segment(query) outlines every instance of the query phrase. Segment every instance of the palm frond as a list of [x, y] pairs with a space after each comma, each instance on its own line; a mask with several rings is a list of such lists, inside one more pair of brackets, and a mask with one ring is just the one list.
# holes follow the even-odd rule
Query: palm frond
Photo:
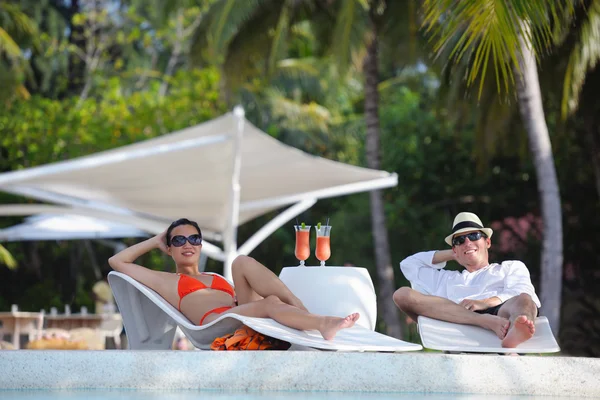
[[209, 12], [212, 12], [211, 22], [208, 28], [207, 34], [208, 46], [212, 55], [225, 54], [227, 45], [240, 29], [240, 27], [254, 15], [258, 7], [267, 0], [247, 0], [243, 1], [233, 0], [221, 0], [214, 3]]
[[222, 64], [229, 88], [235, 88], [249, 79], [253, 79], [263, 76], [268, 69], [267, 64], [268, 56], [272, 48], [271, 33], [269, 29], [263, 29], [265, 25], [275, 27], [279, 18], [279, 9], [272, 9], [251, 18], [238, 28], [240, 30], [237, 35], [232, 36], [231, 40], [228, 44]]
[[368, 5], [365, 1], [359, 0], [343, 0], [340, 5], [333, 34], [331, 43], [333, 59], [338, 69], [340, 76], [344, 76], [348, 69], [353, 64], [352, 60], [353, 52], [364, 47], [365, 41], [366, 25], [368, 9]]
[[0, 98], [4, 100], [13, 98], [14, 96], [25, 99], [29, 98], [30, 94], [23, 84], [24, 80], [28, 78], [33, 83], [33, 74], [29, 61], [25, 56], [21, 47], [24, 46], [34, 50], [39, 50], [39, 38], [37, 34], [37, 26], [34, 21], [25, 14], [17, 4], [10, 4], [4, 2], [0, 4], [0, 65], [5, 73], [2, 79], [4, 86], [8, 90], [0, 94]]
[[282, 8], [274, 35], [268, 62], [268, 68], [269, 72], [273, 71], [278, 60], [285, 56], [285, 50], [287, 47], [287, 40], [290, 28], [291, 13], [293, 13], [293, 7], [296, 2], [293, 0], [286, 0]]
[[277, 67], [280, 72], [287, 75], [297, 79], [301, 79], [307, 77], [319, 77], [320, 70], [319, 69], [319, 60], [315, 58], [311, 57], [308, 57], [300, 59], [285, 59], [281, 60], [277, 63]]
[[17, 267], [17, 263], [16, 261], [7, 249], [1, 245], [0, 246], [0, 263], [1, 263], [7, 266], [11, 270], [16, 268]]
[[21, 9], [17, 4], [4, 3], [0, 5], [0, 23], [9, 30], [19, 33], [30, 35], [33, 35], [37, 30], [35, 24]]
[[595, 68], [600, 58], [600, 0], [594, 0], [588, 10], [587, 17], [582, 24], [578, 40], [575, 44], [570, 54], [564, 79], [563, 88], [563, 94], [561, 104], [561, 112], [564, 119], [566, 117], [577, 109], [580, 95], [587, 73]]
[[[520, 53], [519, 37], [524, 37], [526, 42], [532, 46], [537, 54], [548, 51], [553, 43], [552, 27], [562, 19], [565, 13], [571, 13], [573, 9], [572, 1], [516, 0], [425, 0], [424, 4], [426, 29], [434, 42], [434, 50], [436, 57], [443, 53], [456, 36], [458, 39], [450, 50], [450, 61], [459, 62], [471, 49], [475, 49], [466, 83], [471, 86], [479, 77], [479, 97], [482, 93], [484, 80], [490, 61], [494, 67], [497, 92], [507, 91], [514, 80], [512, 65], [518, 68]], [[532, 29], [526, 29], [527, 24]]]
[[353, 68], [349, 70], [343, 79], [339, 79], [338, 71], [329, 58], [304, 57], [295, 59], [286, 59], [279, 62], [277, 69], [273, 75], [270, 84], [283, 91], [288, 97], [307, 102], [315, 102], [326, 106], [333, 115], [351, 112], [355, 104], [362, 101], [362, 80], [358, 70]]
[[0, 27], [0, 54], [3, 54], [13, 61], [19, 60], [22, 56], [21, 49], [13, 39], [8, 33], [8, 32]]
[[395, 70], [407, 66], [414, 65], [419, 62], [428, 62], [429, 58], [429, 51], [425, 37], [420, 28], [422, 24], [422, 16], [416, 3], [416, 0], [397, 0], [388, 3], [385, 12], [382, 16], [382, 22], [378, 31], [378, 35], [380, 54], [380, 63], [384, 72], [388, 68]]
[[23, 40], [26, 41], [35, 47], [39, 45], [37, 38], [37, 24], [26, 14], [22, 10], [17, 4], [0, 3], [0, 28], [4, 29], [9, 36], [15, 41]]
[[272, 75], [271, 84], [284, 92], [288, 96], [294, 96], [298, 89], [301, 90], [303, 97], [305, 96], [318, 102], [324, 101], [325, 96], [324, 92], [324, 86], [321, 81], [321, 78], [324, 74], [324, 66], [322, 60], [306, 57], [308, 58], [290, 59], [290, 58], [282, 60], [277, 63], [276, 69]]
[[282, 122], [282, 127], [289, 129], [311, 132], [328, 132], [331, 119], [331, 114], [327, 108], [314, 102], [304, 103], [287, 98], [282, 92], [276, 89], [268, 89], [266, 93], [274, 116], [280, 118]]
[[[440, 109], [448, 109], [451, 125], [456, 126], [456, 135], [461, 135], [463, 127], [475, 124], [475, 146], [473, 146], [473, 159], [479, 172], [489, 167], [489, 161], [500, 156], [519, 156], [525, 158], [520, 149], [527, 148], [527, 135], [522, 135], [522, 127], [518, 124], [519, 116], [514, 99], [510, 96], [503, 96], [498, 92], [495, 80], [496, 72], [493, 68], [488, 68], [485, 76], [478, 78], [485, 82], [476, 99], [473, 91], [465, 90], [466, 81], [469, 75], [472, 60], [475, 56], [476, 48], [472, 47], [466, 51], [464, 56], [456, 64], [447, 64], [441, 73], [441, 86], [437, 96]], [[442, 57], [446, 57], [453, 47], [451, 43], [443, 52]], [[477, 106], [472, 106], [475, 101]]]

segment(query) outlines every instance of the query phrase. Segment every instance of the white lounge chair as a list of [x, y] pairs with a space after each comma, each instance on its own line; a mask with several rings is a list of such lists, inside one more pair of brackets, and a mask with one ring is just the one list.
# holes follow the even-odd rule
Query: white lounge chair
[[121, 334], [123, 329], [123, 325], [122, 316], [118, 313], [111, 313], [107, 314], [102, 314], [102, 321], [98, 329], [103, 337], [106, 346], [108, 339], [112, 339], [114, 343], [115, 349], [121, 349]]
[[109, 274], [108, 279], [123, 319], [129, 348], [136, 350], [148, 349], [165, 350], [171, 348], [177, 325], [197, 348], [208, 349], [215, 338], [233, 332], [243, 324], [263, 334], [289, 342], [295, 345], [325, 350], [348, 351], [377, 351], [392, 352], [415, 351], [421, 350], [422, 346], [406, 342], [378, 333], [357, 325], [351, 328], [341, 330], [332, 341], [324, 340], [317, 331], [302, 331], [284, 326], [271, 319], [247, 317], [231, 313], [223, 315], [211, 323], [201, 326], [194, 325], [187, 318], [155, 292], [127, 275], [114, 271]]
[[286, 285], [303, 303], [310, 312], [316, 314], [343, 317], [355, 312], [360, 312], [360, 317], [356, 324], [375, 331], [377, 316], [377, 301], [375, 289], [368, 270], [361, 267], [337, 267], [333, 266], [321, 267], [310, 267], [286, 267], [282, 269], [279, 277]]
[[422, 316], [418, 316], [418, 327], [423, 346], [429, 349], [460, 353], [550, 353], [559, 352], [560, 348], [553, 335], [546, 317], [538, 317], [535, 323], [536, 331], [532, 338], [515, 348], [503, 348], [500, 340], [492, 331], [475, 326], [451, 323]]

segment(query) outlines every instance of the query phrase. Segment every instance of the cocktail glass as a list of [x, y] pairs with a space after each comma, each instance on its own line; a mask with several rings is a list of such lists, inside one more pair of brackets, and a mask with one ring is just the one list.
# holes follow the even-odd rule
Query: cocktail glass
[[330, 236], [331, 226], [327, 225], [323, 225], [316, 229], [317, 241], [316, 250], [315, 254], [316, 258], [320, 260], [320, 266], [323, 267], [325, 266], [325, 262], [329, 259], [331, 255], [330, 240]]
[[296, 236], [295, 252], [295, 256], [300, 262], [300, 266], [305, 266], [305, 261], [310, 255], [310, 230], [311, 226], [305, 225], [294, 225]]

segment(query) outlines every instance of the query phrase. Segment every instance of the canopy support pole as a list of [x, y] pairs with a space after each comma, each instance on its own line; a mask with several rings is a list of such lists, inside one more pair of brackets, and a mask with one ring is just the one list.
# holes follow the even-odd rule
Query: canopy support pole
[[398, 180], [398, 175], [394, 173], [382, 178], [362, 182], [340, 185], [318, 190], [290, 195], [280, 196], [253, 201], [244, 202], [241, 206], [241, 211], [246, 211], [265, 208], [281, 207], [296, 203], [308, 198], [322, 199], [355, 193], [364, 192], [397, 186]]
[[233, 113], [236, 119], [236, 125], [234, 145], [234, 153], [232, 169], [231, 186], [231, 194], [229, 200], [229, 209], [228, 222], [223, 237], [223, 242], [225, 257], [223, 270], [225, 278], [231, 281], [232, 277], [231, 267], [234, 260], [238, 256], [237, 245], [237, 230], [239, 218], [240, 200], [240, 179], [242, 151], [242, 145], [245, 117], [245, 110], [240, 106], [235, 106]]
[[307, 199], [300, 202], [287, 209], [276, 217], [274, 218], [266, 224], [248, 239], [243, 245], [239, 247], [238, 254], [248, 255], [253, 250], [269, 236], [284, 224], [311, 207], [316, 203], [317, 199]]

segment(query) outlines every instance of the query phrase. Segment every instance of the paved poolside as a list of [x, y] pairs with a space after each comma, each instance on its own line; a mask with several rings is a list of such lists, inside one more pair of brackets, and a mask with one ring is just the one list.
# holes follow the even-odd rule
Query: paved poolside
[[600, 396], [600, 359], [546, 356], [450, 355], [438, 353], [352, 353], [313, 351], [212, 352], [207, 351], [71, 351], [20, 350], [0, 352], [0, 389], [113, 389], [172, 390], [181, 389], [240, 390], [349, 391], [422, 393], [457, 393], [519, 395], [547, 395], [585, 397]]

